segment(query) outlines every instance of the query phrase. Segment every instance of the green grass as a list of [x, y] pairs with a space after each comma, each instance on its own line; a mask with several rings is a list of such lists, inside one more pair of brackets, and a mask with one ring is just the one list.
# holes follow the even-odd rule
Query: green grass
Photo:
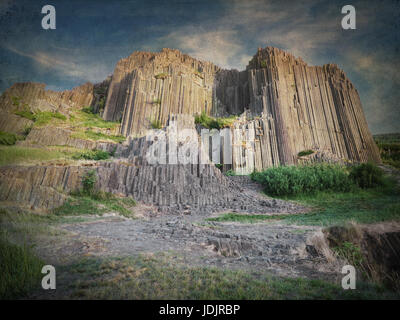
[[40, 286], [40, 282], [42, 277], [41, 270], [44, 264], [41, 260], [34, 255], [30, 246], [26, 244], [20, 246], [10, 243], [7, 239], [5, 232], [2, 230], [0, 234], [0, 299], [13, 299], [22, 297], [32, 289]]
[[234, 122], [235, 122], [237, 118], [236, 116], [232, 116], [225, 118], [214, 118], [209, 116], [204, 112], [202, 112], [201, 115], [196, 115], [195, 118], [195, 123], [201, 125], [206, 128], [211, 129], [221, 129], [223, 128], [232, 126]]
[[90, 128], [113, 129], [119, 126], [119, 122], [106, 121], [101, 118], [98, 114], [94, 114], [92, 113], [90, 108], [86, 107], [81, 110], [78, 111], [73, 114], [70, 119], [70, 123], [76, 126]]
[[0, 131], [0, 145], [13, 145], [19, 140], [23, 140], [26, 138], [22, 136], [12, 133], [4, 132]]
[[77, 160], [81, 159], [88, 160], [105, 160], [109, 159], [111, 155], [110, 154], [109, 152], [100, 150], [85, 150], [83, 151], [79, 151], [72, 155], [72, 159]]
[[399, 169], [400, 169], [400, 133], [394, 133], [392, 134], [387, 134], [375, 135], [374, 138], [380, 151], [380, 153], [383, 163], [388, 164]]
[[248, 272], [206, 267], [188, 267], [181, 263], [180, 258], [172, 253], [166, 254], [157, 254], [157, 258], [141, 255], [136, 257], [100, 259], [84, 259], [77, 263], [62, 268], [62, 274], [68, 274], [68, 279], [64, 280], [69, 290], [69, 298], [96, 299], [197, 299], [207, 300], [234, 299], [240, 300], [245, 299], [253, 300], [264, 299], [378, 299], [399, 298], [394, 292], [386, 291], [382, 287], [358, 282], [356, 290], [343, 290], [340, 285], [319, 280], [310, 280], [301, 278], [287, 279], [275, 277], [263, 273], [255, 275]]
[[44, 161], [60, 159], [69, 159], [72, 157], [66, 152], [44, 148], [34, 148], [14, 146], [0, 146], [0, 166], [27, 162]]
[[150, 122], [151, 128], [154, 129], [160, 129], [162, 128], [162, 124], [160, 120], [154, 120]]
[[87, 130], [85, 131], [76, 132], [72, 134], [71, 133], [71, 137], [80, 139], [97, 141], [100, 140], [110, 140], [114, 142], [121, 143], [125, 141], [126, 137], [119, 135], [111, 135], [105, 134], [101, 132], [96, 132], [91, 130]]
[[343, 225], [351, 221], [361, 223], [376, 223], [386, 221], [400, 221], [400, 195], [399, 190], [394, 185], [383, 188], [365, 189], [355, 189], [349, 192], [318, 192], [314, 194], [304, 194], [293, 196], [280, 197], [280, 199], [294, 201], [300, 204], [312, 207], [311, 212], [298, 214], [265, 216], [261, 215], [248, 215], [236, 213], [232, 213], [224, 214], [218, 217], [207, 219], [213, 221], [226, 222], [230, 221], [246, 223], [252, 223], [264, 221], [280, 220], [283, 223], [302, 225], [330, 226], [335, 225]]
[[92, 195], [86, 195], [82, 193], [74, 193], [61, 207], [54, 209], [54, 213], [59, 216], [88, 215], [102, 215], [109, 212], [116, 212], [126, 217], [133, 217], [132, 209], [136, 204], [135, 200], [128, 198], [119, 198], [107, 193], [96, 193]]
[[400, 196], [397, 190], [389, 191], [377, 189], [370, 189], [366, 190], [358, 189], [360, 190], [344, 193], [321, 192], [313, 195], [302, 195], [295, 197], [286, 197], [282, 199], [295, 200], [302, 204], [309, 205], [315, 209], [311, 212], [306, 214], [298, 214], [286, 216], [283, 220], [288, 223], [303, 225], [319, 225], [321, 226], [342, 225], [350, 221], [361, 223], [374, 223], [386, 221], [396, 221], [400, 220]]
[[34, 113], [28, 110], [21, 110], [23, 111], [18, 111], [14, 112], [15, 114], [28, 119], [34, 121], [34, 125], [39, 127], [42, 126], [46, 125], [52, 121], [53, 119], [57, 119], [62, 121], [66, 121], [67, 117], [62, 114], [58, 112], [43, 111], [39, 111]]
[[19, 116], [23, 117], [32, 121], [35, 121], [35, 114], [32, 112], [28, 110], [24, 110], [20, 111], [16, 111], [13, 113]]

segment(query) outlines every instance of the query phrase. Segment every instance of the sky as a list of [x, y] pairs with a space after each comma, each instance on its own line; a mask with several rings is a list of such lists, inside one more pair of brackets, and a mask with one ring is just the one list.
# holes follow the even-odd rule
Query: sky
[[[148, 0], [144, 1], [128, 0], [0, 0], [0, 93], [16, 82], [33, 81], [47, 84], [47, 89], [58, 90], [70, 89], [85, 82], [100, 82], [112, 73], [118, 60], [128, 56], [135, 51], [159, 51], [165, 47], [177, 49], [194, 57], [212, 62], [223, 68], [243, 70], [259, 47], [274, 46], [285, 50], [306, 61], [309, 65], [338, 64], [358, 89], [369, 126], [373, 134], [400, 132], [400, 1], [380, 1], [284, 0], [196, 0]], [[341, 28], [342, 6], [352, 4], [356, 10], [356, 30], [345, 30]], [[41, 25], [43, 16], [41, 8], [48, 3], [56, 8], [56, 30], [44, 30]]]

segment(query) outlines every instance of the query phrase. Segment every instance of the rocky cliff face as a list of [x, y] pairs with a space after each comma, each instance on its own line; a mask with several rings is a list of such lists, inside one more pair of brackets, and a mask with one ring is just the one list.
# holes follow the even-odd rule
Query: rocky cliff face
[[343, 71], [335, 65], [309, 66], [302, 60], [277, 48], [268, 47], [259, 50], [250, 62], [245, 71], [223, 70], [210, 63], [198, 61], [183, 54], [176, 50], [164, 49], [159, 53], [137, 52], [117, 64], [110, 86], [104, 113], [104, 118], [108, 120], [122, 119], [121, 133], [125, 135], [143, 134], [149, 129], [151, 121], [158, 120], [165, 125], [170, 114], [198, 114], [204, 111], [213, 115], [237, 115], [247, 111], [247, 120], [235, 123], [233, 133], [232, 168], [240, 172], [247, 173], [255, 169], [259, 170], [273, 165], [298, 163], [298, 152], [310, 149], [316, 152], [330, 154], [336, 157], [353, 161], [380, 161], [379, 153], [367, 125], [358, 93]]
[[103, 118], [107, 120], [122, 121], [121, 133], [125, 135], [143, 133], [150, 128], [151, 121], [157, 120], [165, 125], [170, 114], [195, 114], [204, 111], [210, 113], [213, 106], [213, 87], [215, 75], [219, 68], [208, 62], [202, 62], [183, 54], [177, 50], [163, 49], [160, 53], [136, 52], [127, 58], [119, 61], [115, 69], [109, 89]]
[[55, 111], [66, 114], [70, 108], [80, 108], [91, 105], [93, 98], [93, 86], [90, 82], [70, 90], [58, 92], [50, 90], [45, 90], [45, 84], [28, 82], [26, 83], [16, 83], [4, 92], [0, 97], [0, 131], [10, 132], [19, 134], [23, 132], [25, 128], [32, 126], [32, 121], [15, 115], [15, 111], [22, 111], [26, 110], [34, 112], [39, 111]]
[[[14, 111], [28, 106], [32, 110], [62, 111], [91, 105], [93, 110], [100, 113], [105, 120], [121, 121], [120, 133], [126, 136], [141, 136], [148, 135], [154, 121], [165, 127], [172, 114], [185, 114], [192, 117], [203, 112], [215, 116], [242, 115], [231, 127], [229, 135], [226, 131], [220, 134], [231, 139], [231, 148], [227, 151], [226, 143], [220, 148], [221, 158], [225, 160], [229, 158], [229, 164], [224, 169], [232, 169], [240, 173], [246, 173], [281, 164], [295, 164], [299, 162], [298, 152], [311, 149], [318, 155], [318, 159], [341, 159], [360, 162], [371, 160], [380, 162], [379, 153], [367, 125], [358, 93], [343, 71], [335, 65], [309, 66], [299, 58], [276, 48], [268, 47], [257, 51], [244, 71], [224, 70], [211, 63], [197, 60], [176, 50], [164, 49], [159, 53], [137, 52], [118, 62], [112, 77], [96, 85], [88, 83], [69, 91], [57, 92], [44, 89], [45, 84], [25, 83], [15, 84], [0, 97], [0, 111], [2, 115], [0, 130], [11, 132], [19, 132], [29, 125], [29, 120], [14, 116]], [[211, 138], [209, 150], [217, 154]]]

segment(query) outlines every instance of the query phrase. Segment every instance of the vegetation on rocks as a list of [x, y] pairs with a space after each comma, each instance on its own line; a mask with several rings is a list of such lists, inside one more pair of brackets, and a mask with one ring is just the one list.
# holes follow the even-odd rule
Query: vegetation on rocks
[[156, 75], [155, 76], [156, 79], [160, 79], [165, 80], [163, 79], [167, 78], [168, 74], [166, 73], [160, 73]]
[[160, 129], [162, 128], [162, 124], [160, 120], [152, 120], [150, 123], [152, 129]]
[[75, 153], [72, 157], [72, 159], [77, 160], [81, 159], [88, 160], [105, 160], [109, 159], [111, 155], [108, 151], [96, 150], [83, 150], [85, 151], [80, 151]]
[[37, 126], [43, 126], [49, 123], [54, 119], [58, 119], [59, 120], [64, 121], [68, 120], [66, 116], [58, 112], [43, 111], [39, 111], [34, 113], [28, 110], [23, 110], [21, 111], [16, 111], [14, 112], [15, 114], [28, 119], [34, 121], [36, 127]]
[[206, 128], [211, 129], [221, 129], [223, 128], [232, 126], [234, 122], [235, 122], [237, 118], [236, 116], [232, 116], [224, 118], [214, 118], [209, 116], [204, 112], [202, 112], [201, 115], [196, 115], [195, 118], [195, 123], [201, 125]]
[[71, 137], [80, 139], [97, 141], [102, 140], [110, 140], [115, 142], [120, 143], [124, 142], [127, 138], [121, 135], [111, 135], [105, 134], [101, 132], [98, 132], [88, 129], [84, 131], [82, 131], [76, 132], [71, 135]]
[[0, 131], [0, 145], [14, 145], [18, 140], [22, 140], [26, 137], [12, 133], [4, 132]]
[[0, 166], [5, 165], [16, 164], [28, 162], [44, 161], [60, 159], [70, 159], [71, 153], [57, 149], [45, 148], [34, 148], [15, 146], [0, 146]]
[[309, 150], [305, 150], [298, 153], [298, 156], [301, 157], [309, 155], [314, 153], [314, 151], [310, 149]]

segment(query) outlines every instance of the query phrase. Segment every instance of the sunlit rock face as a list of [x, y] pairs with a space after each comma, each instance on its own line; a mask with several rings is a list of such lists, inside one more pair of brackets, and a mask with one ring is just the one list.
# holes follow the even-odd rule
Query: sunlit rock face
[[[321, 66], [309, 66], [302, 60], [280, 49], [269, 47], [260, 48], [243, 71], [222, 69], [212, 63], [195, 59], [177, 50], [165, 49], [158, 53], [146, 52], [136, 52], [118, 62], [112, 76], [95, 85], [87, 83], [73, 89], [60, 92], [45, 90], [45, 84], [33, 83], [16, 83], [0, 96], [0, 131], [20, 133], [32, 124], [30, 120], [15, 115], [15, 111], [27, 108], [32, 111], [55, 111], [67, 114], [69, 109], [90, 106], [94, 112], [99, 112], [105, 120], [120, 121], [119, 133], [132, 138], [148, 135], [154, 123], [165, 128], [172, 115], [186, 115], [190, 117], [204, 112], [215, 117], [238, 116], [237, 120], [228, 128], [229, 134], [224, 129], [225, 144], [221, 145], [220, 159], [229, 160], [222, 170], [232, 169], [239, 173], [245, 174], [273, 166], [302, 163], [319, 159], [336, 161], [340, 160], [362, 162], [370, 160], [380, 163], [380, 156], [367, 125], [358, 93], [343, 71], [333, 64]], [[312, 149], [313, 154], [307, 158], [299, 157], [299, 152]], [[208, 149], [215, 153], [219, 146], [213, 145], [213, 137]], [[74, 141], [73, 146], [82, 144]]]
[[121, 120], [121, 134], [126, 135], [142, 135], [151, 128], [150, 123], [155, 120], [166, 126], [170, 114], [185, 114], [194, 115], [203, 112], [216, 116], [239, 115], [246, 111], [246, 118], [235, 123], [232, 127], [233, 133], [232, 168], [245, 173], [280, 164], [294, 164], [298, 162], [298, 152], [310, 149], [330, 157], [355, 161], [380, 161], [379, 153], [367, 125], [358, 93], [343, 71], [333, 64], [321, 66], [309, 66], [302, 60], [280, 49], [268, 47], [258, 50], [244, 71], [221, 69], [209, 62], [198, 61], [176, 50], [164, 49], [160, 53], [136, 52], [117, 63], [109, 88], [103, 116], [106, 120]]

